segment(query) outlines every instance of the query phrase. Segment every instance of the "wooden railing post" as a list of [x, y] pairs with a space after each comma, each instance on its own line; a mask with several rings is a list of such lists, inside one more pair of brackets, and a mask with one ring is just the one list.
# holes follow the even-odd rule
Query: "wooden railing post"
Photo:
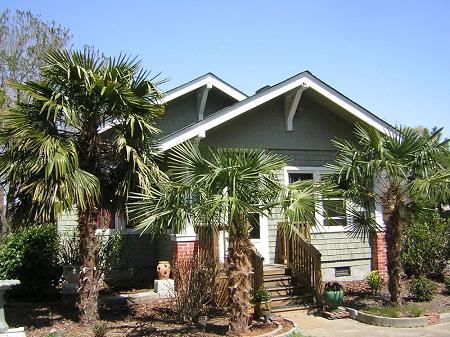
[[252, 244], [252, 247], [250, 251], [251, 255], [251, 260], [253, 272], [253, 288], [254, 290], [263, 288], [264, 282], [264, 278], [263, 263], [264, 259], [257, 249]]

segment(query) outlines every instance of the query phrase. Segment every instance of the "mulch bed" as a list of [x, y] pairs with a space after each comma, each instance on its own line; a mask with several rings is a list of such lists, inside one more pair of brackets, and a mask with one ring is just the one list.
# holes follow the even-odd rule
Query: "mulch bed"
[[[227, 318], [221, 313], [210, 313], [205, 335], [199, 324], [176, 324], [173, 313], [168, 307], [166, 300], [152, 303], [129, 305], [114, 305], [103, 308], [100, 313], [101, 320], [97, 324], [106, 324], [108, 328], [106, 337], [125, 336], [129, 337], [162, 336], [213, 337], [226, 335], [228, 328]], [[94, 325], [85, 326], [77, 322], [76, 311], [60, 303], [47, 304], [18, 303], [6, 305], [7, 322], [13, 327], [25, 326], [27, 337], [46, 337], [51, 331], [58, 331], [63, 337], [92, 337]], [[250, 331], [249, 336], [256, 336], [273, 331], [277, 327], [272, 323], [260, 325]], [[283, 331], [287, 331], [293, 326], [289, 324], [284, 327]]]
[[[368, 308], [388, 306], [389, 304], [389, 293], [385, 285], [378, 295], [373, 295], [365, 282], [359, 282], [353, 285], [351, 282], [345, 283], [344, 282], [345, 296], [343, 306], [345, 306], [360, 310], [363, 310]], [[423, 310], [425, 314], [430, 313], [439, 313], [450, 312], [450, 296], [447, 292], [444, 284], [435, 282], [438, 288], [437, 293], [433, 300], [429, 302], [415, 302], [409, 295], [409, 284], [406, 278], [401, 281], [401, 290], [402, 304], [407, 305], [411, 305], [413, 304]], [[402, 313], [400, 317], [412, 317], [407, 313]]]
[[109, 295], [130, 294], [138, 294], [140, 293], [153, 291], [153, 288], [123, 288], [119, 287], [115, 288], [111, 288], [105, 287], [106, 288], [102, 288], [99, 292], [99, 295]]

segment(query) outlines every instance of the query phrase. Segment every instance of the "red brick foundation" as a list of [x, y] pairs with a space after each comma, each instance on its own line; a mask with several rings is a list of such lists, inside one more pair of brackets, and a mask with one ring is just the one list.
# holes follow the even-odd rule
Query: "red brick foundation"
[[192, 257], [198, 250], [198, 241], [172, 241], [172, 254], [173, 262], [175, 265], [177, 261], [181, 259], [184, 259]]
[[372, 269], [379, 271], [383, 279], [386, 280], [388, 279], [387, 264], [387, 251], [385, 237], [385, 232], [377, 232], [375, 237], [373, 238], [372, 245]]

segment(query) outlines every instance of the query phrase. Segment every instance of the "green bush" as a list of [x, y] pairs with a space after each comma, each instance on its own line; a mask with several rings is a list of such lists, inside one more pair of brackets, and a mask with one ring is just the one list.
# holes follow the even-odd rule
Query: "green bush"
[[417, 277], [413, 277], [410, 282], [410, 295], [417, 301], [422, 302], [427, 301], [431, 301], [434, 297], [436, 293], [437, 289], [436, 285], [424, 275]]
[[369, 286], [374, 294], [377, 294], [381, 288], [382, 284], [382, 279], [380, 274], [378, 270], [372, 270], [368, 275], [366, 279]]
[[407, 312], [413, 317], [419, 317], [423, 315], [424, 311], [425, 310], [416, 305], [409, 305], [407, 308]]
[[414, 276], [425, 275], [429, 277], [435, 277], [440, 276], [445, 268], [448, 257], [448, 247], [449, 235], [447, 229], [447, 224], [440, 218], [438, 214], [433, 214], [426, 219], [423, 217], [416, 217], [404, 228], [401, 258], [405, 273], [409, 276]]
[[31, 226], [22, 230], [8, 234], [4, 240], [3, 245], [0, 249], [0, 279], [18, 279], [22, 282], [20, 286], [15, 287], [14, 293], [18, 295], [29, 296], [47, 295], [52, 288], [52, 282], [57, 280], [61, 273], [58, 263], [58, 233], [55, 225], [40, 225], [38, 226]]
[[450, 293], [450, 276], [444, 278], [444, 282], [446, 286], [446, 290], [449, 295]]
[[93, 330], [94, 337], [105, 337], [108, 329], [107, 325], [103, 323], [99, 323], [94, 325]]
[[269, 291], [263, 287], [261, 287], [261, 288], [254, 291], [253, 293], [253, 297], [252, 299], [253, 303], [260, 303], [269, 301], [271, 297]]

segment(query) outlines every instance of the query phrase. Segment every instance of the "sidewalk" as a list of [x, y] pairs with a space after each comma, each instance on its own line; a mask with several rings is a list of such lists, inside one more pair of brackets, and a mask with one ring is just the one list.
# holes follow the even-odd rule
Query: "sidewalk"
[[283, 316], [294, 321], [304, 335], [314, 337], [390, 337], [450, 337], [450, 323], [446, 323], [420, 328], [391, 328], [374, 326], [361, 323], [351, 319], [330, 320], [320, 317], [292, 312], [283, 314]]

